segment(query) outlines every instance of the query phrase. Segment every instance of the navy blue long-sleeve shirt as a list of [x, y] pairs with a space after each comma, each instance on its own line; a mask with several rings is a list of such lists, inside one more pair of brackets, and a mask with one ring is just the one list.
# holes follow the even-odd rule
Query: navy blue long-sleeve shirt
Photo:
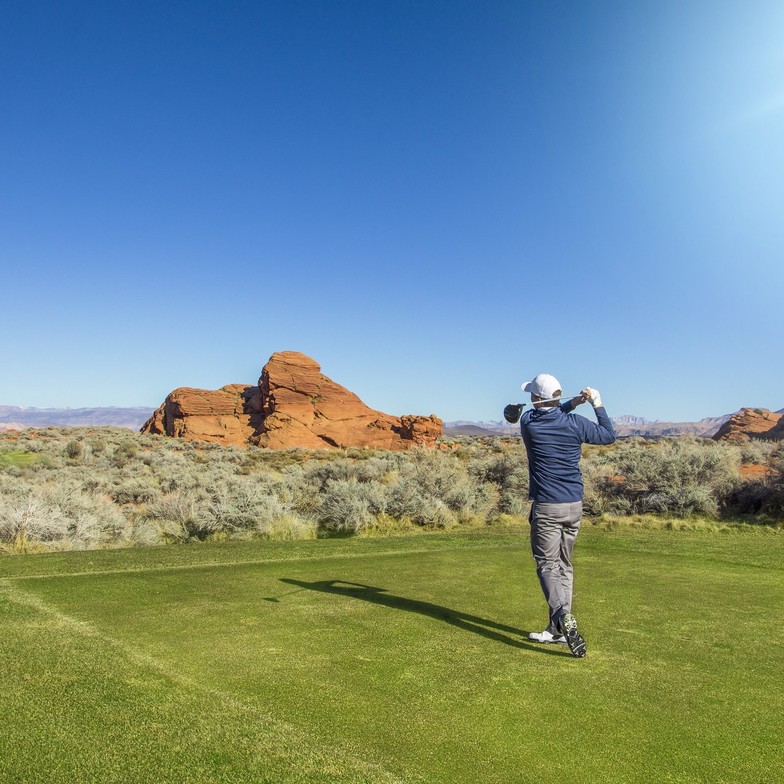
[[615, 440], [615, 432], [604, 407], [595, 408], [598, 424], [580, 415], [568, 413], [572, 407], [570, 401], [558, 407], [529, 409], [522, 415], [520, 423], [522, 436], [528, 456], [529, 466], [529, 498], [541, 503], [565, 503], [583, 500], [583, 482], [579, 464], [581, 456], [581, 444], [612, 444]]

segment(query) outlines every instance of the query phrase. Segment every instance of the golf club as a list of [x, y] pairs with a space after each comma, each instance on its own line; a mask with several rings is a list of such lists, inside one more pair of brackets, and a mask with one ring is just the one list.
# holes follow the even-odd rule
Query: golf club
[[[504, 417], [507, 422], [511, 424], [516, 424], [519, 420], [526, 403], [518, 403], [516, 404], [508, 404], [504, 409]], [[582, 393], [574, 395], [563, 395], [556, 397], [534, 401], [532, 405], [539, 403], [546, 403], [566, 398], [571, 399], [577, 397], [582, 397]]]

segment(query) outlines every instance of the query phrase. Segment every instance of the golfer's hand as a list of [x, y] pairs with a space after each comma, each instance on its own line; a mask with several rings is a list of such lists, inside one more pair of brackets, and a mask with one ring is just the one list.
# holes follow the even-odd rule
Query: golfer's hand
[[580, 391], [585, 400], [589, 401], [594, 408], [600, 407], [603, 405], [601, 399], [599, 391], [592, 388], [588, 387]]
[[586, 402], [587, 398], [582, 394], [571, 399], [570, 405], [572, 409], [576, 408], [577, 406]]

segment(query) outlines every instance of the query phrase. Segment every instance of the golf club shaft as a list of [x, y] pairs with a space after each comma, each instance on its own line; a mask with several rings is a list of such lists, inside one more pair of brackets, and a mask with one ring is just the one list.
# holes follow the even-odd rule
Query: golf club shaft
[[[528, 404], [524, 403], [510, 404], [504, 408], [504, 418], [510, 424], [518, 424], [523, 410]], [[562, 396], [533, 401], [529, 404], [534, 408], [541, 404], [549, 403], [555, 401], [559, 401], [565, 397], [570, 401], [576, 398], [580, 398], [583, 403], [587, 399], [581, 394], [570, 396]]]
[[583, 397], [582, 393], [574, 395], [563, 395], [556, 397], [541, 400], [531, 401], [532, 405], [540, 403], [550, 402], [563, 399], [565, 398], [570, 400], [577, 397]]

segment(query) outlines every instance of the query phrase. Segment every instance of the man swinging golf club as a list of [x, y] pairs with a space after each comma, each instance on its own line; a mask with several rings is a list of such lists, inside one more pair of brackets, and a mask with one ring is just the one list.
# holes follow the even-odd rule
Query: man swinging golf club
[[[587, 644], [578, 630], [577, 622], [571, 611], [573, 580], [571, 553], [579, 531], [582, 514], [583, 484], [580, 470], [581, 444], [609, 444], [615, 442], [615, 433], [597, 390], [587, 387], [577, 396], [561, 405], [562, 389], [556, 378], [547, 374], [539, 374], [531, 381], [522, 385], [522, 390], [531, 394], [532, 408], [520, 416], [520, 427], [529, 462], [529, 498], [533, 499], [530, 514], [532, 551], [541, 587], [549, 607], [549, 624], [543, 632], [529, 634], [529, 640], [544, 643], [566, 643], [575, 657], [585, 657]], [[569, 413], [578, 405], [587, 401], [594, 407], [598, 424], [582, 416]]]

